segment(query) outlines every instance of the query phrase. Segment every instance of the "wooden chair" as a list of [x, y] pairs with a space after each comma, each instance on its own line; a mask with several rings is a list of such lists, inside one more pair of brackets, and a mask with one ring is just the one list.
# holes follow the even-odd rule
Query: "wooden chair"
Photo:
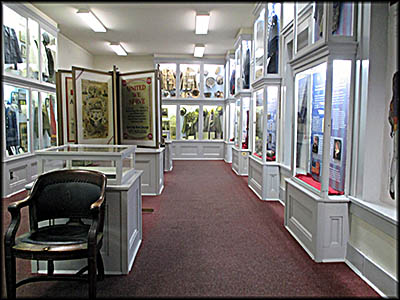
[[[99, 172], [84, 170], [58, 170], [41, 174], [35, 181], [30, 194], [26, 199], [12, 203], [8, 207], [12, 219], [5, 235], [5, 268], [7, 295], [10, 299], [16, 297], [16, 289], [20, 286], [27, 283], [45, 280], [84, 280], [89, 282], [89, 298], [96, 298], [96, 269], [100, 280], [104, 279], [104, 266], [100, 251], [102, 245], [105, 208], [105, 192], [107, 179], [105, 175]], [[16, 258], [32, 260], [47, 260], [47, 276], [36, 275], [22, 280], [16, 283]], [[88, 265], [73, 275], [59, 274], [54, 274], [54, 260], [63, 260], [80, 259], [88, 258]], [[21, 217], [20, 208], [29, 206], [30, 231], [16, 237]], [[87, 276], [83, 274], [87, 270]]]

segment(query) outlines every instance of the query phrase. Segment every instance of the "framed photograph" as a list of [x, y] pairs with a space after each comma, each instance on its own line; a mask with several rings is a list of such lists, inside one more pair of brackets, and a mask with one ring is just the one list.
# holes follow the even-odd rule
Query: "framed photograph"
[[64, 140], [63, 136], [67, 137], [66, 138], [65, 142], [70, 143], [77, 143], [76, 134], [76, 109], [73, 86], [72, 71], [64, 70], [58, 70], [56, 74], [57, 78], [57, 95], [58, 105], [61, 109], [61, 113], [59, 113], [58, 119], [62, 126], [59, 126], [59, 132], [61, 136], [60, 138], [63, 142], [59, 144], [64, 144]]
[[120, 94], [119, 109], [120, 123], [119, 121], [120, 131], [120, 144], [132, 144], [143, 147], [159, 148], [159, 122], [160, 104], [158, 98], [159, 88], [158, 84], [157, 69], [152, 71], [138, 72], [134, 73], [120, 74], [119, 79]]
[[72, 67], [73, 96], [76, 107], [76, 139], [78, 144], [114, 144], [115, 140], [114, 127], [113, 72], [105, 72], [76, 67]]
[[342, 143], [343, 142], [339, 139], [336, 139], [335, 137], [334, 141], [333, 156], [333, 158], [340, 161], [341, 159]]

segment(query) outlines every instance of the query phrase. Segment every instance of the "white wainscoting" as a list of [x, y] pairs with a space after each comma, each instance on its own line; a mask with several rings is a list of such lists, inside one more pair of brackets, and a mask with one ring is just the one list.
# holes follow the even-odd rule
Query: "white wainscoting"
[[165, 148], [154, 149], [150, 148], [137, 148], [135, 152], [135, 170], [142, 170], [143, 174], [141, 180], [141, 187], [142, 195], [160, 195], [164, 187], [164, 163], [163, 161]]
[[249, 159], [248, 180], [248, 185], [251, 190], [262, 200], [275, 201], [279, 201], [279, 186], [280, 182], [279, 177], [279, 164], [271, 162], [265, 163], [258, 159], [250, 155]]
[[298, 183], [292, 178], [286, 180], [286, 194], [284, 223], [285, 227], [293, 236], [310, 256], [315, 262], [328, 262], [345, 261], [347, 243], [349, 238], [348, 199], [342, 196], [331, 197], [328, 199], [323, 199]]
[[173, 140], [173, 154], [172, 156], [174, 160], [224, 160], [224, 140], [216, 141], [206, 141], [202, 140], [184, 141], [179, 141]]
[[235, 146], [233, 147], [232, 148], [232, 169], [237, 175], [242, 176], [248, 176], [248, 166], [249, 162], [250, 150], [244, 149], [239, 149]]
[[229, 142], [225, 141], [224, 144], [225, 150], [224, 157], [224, 161], [227, 163], [232, 163], [232, 149], [234, 145], [234, 142]]

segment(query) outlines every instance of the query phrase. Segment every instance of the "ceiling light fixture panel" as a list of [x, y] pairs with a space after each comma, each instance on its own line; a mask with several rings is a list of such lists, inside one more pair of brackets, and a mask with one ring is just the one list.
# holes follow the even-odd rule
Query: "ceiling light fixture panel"
[[100, 21], [90, 10], [86, 9], [79, 9], [77, 12], [78, 15], [90, 26], [93, 31], [98, 32], [106, 32], [106, 29]]
[[205, 45], [201, 44], [196, 44], [194, 50], [194, 56], [197, 57], [203, 57], [205, 50]]
[[127, 53], [123, 47], [122, 48], [121, 44], [117, 43], [110, 43], [109, 45], [117, 55], [124, 56], [128, 55], [127, 54]]
[[210, 15], [209, 13], [198, 13], [196, 14], [196, 18], [195, 27], [196, 25], [195, 33], [198, 34], [207, 34], [209, 25]]

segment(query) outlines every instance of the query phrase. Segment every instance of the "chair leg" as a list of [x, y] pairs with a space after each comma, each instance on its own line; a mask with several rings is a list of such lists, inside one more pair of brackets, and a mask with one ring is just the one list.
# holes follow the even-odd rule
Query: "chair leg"
[[50, 276], [54, 274], [54, 261], [52, 260], [48, 260], [47, 264], [48, 274]]
[[88, 260], [88, 269], [89, 289], [89, 298], [91, 299], [95, 299], [96, 297], [96, 283], [97, 279], [96, 270], [96, 256], [94, 257], [89, 257]]
[[16, 260], [15, 256], [11, 255], [5, 257], [5, 272], [6, 282], [7, 298], [10, 299], [15, 299], [16, 297]]
[[96, 260], [97, 258], [97, 264], [98, 276], [98, 280], [102, 281], [104, 278], [104, 266], [102, 256], [100, 250], [97, 253]]

